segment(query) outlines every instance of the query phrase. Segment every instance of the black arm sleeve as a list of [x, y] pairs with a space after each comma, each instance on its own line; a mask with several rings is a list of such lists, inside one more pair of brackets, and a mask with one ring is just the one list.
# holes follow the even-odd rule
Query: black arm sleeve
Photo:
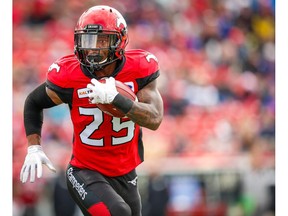
[[57, 105], [50, 99], [50, 98], [47, 94], [45, 89], [46, 85], [47, 84], [43, 83], [31, 92], [27, 97], [25, 101], [24, 108], [24, 125], [26, 133], [26, 136], [30, 135], [35, 133], [41, 135], [41, 131], [43, 122], [43, 109], [52, 107]]

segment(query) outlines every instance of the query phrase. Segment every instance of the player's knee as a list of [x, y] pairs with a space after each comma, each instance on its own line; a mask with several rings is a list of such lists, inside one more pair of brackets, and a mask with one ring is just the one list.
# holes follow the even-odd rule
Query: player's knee
[[123, 202], [118, 202], [117, 204], [115, 203], [110, 210], [112, 214], [112, 216], [119, 216], [117, 215], [126, 216], [131, 216], [132, 214], [131, 209], [127, 203]]

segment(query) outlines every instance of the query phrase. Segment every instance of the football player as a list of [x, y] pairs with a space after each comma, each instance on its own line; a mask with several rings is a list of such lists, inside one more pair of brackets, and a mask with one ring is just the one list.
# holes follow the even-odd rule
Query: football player
[[[161, 96], [158, 90], [156, 81], [159, 76], [158, 60], [153, 54], [143, 50], [125, 50], [128, 40], [128, 33], [126, 21], [120, 13], [112, 7], [101, 5], [90, 8], [81, 15], [76, 25], [74, 35], [74, 54], [62, 57], [51, 64], [47, 72], [47, 79], [27, 96], [24, 107], [24, 123], [28, 144], [28, 151], [20, 175], [20, 180], [25, 184], [30, 174], [30, 182], [34, 182], [36, 174], [39, 179], [42, 175], [42, 163], [54, 172], [56, 170], [44, 152], [41, 146], [41, 130], [43, 122], [43, 109], [49, 108], [64, 103], [68, 104], [73, 125], [73, 150], [71, 160], [66, 171], [66, 177], [68, 189], [72, 197], [85, 215], [110, 216], [141, 216], [141, 203], [138, 189], [136, 168], [143, 160], [142, 126], [155, 131], [159, 126], [163, 117], [163, 104]], [[128, 84], [136, 95], [138, 100], [134, 101], [127, 98], [118, 93], [115, 84], [115, 79]], [[118, 109], [125, 113], [125, 117], [119, 118], [107, 114], [97, 107], [97, 104], [112, 104]], [[106, 83], [98, 82], [102, 78], [106, 78]]]

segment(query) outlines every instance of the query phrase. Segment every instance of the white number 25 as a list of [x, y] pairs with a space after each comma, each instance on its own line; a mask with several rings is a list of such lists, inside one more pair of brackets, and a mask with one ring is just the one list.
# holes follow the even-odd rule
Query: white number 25
[[[79, 107], [79, 111], [81, 115], [93, 116], [93, 121], [85, 127], [85, 128], [80, 134], [80, 138], [83, 143], [88, 145], [97, 146], [104, 146], [104, 140], [103, 138], [97, 139], [88, 138], [98, 129], [103, 122], [103, 116], [102, 111], [98, 108], [85, 108]], [[112, 122], [112, 127], [113, 131], [118, 132], [123, 129], [127, 129], [127, 134], [121, 137], [112, 137], [112, 145], [118, 145], [126, 143], [132, 140], [134, 135], [135, 125], [134, 121], [128, 120], [130, 121], [121, 122], [120, 118], [113, 117]]]

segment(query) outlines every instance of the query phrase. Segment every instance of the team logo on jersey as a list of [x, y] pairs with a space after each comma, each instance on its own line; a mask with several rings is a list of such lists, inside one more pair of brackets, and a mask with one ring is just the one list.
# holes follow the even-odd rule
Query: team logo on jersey
[[57, 72], [61, 71], [60, 70], [60, 66], [58, 64], [54, 63], [49, 67], [48, 71], [50, 72], [54, 69], [56, 69]]
[[158, 60], [155, 55], [154, 55], [150, 53], [146, 56], [146, 59], [149, 63], [151, 58], [152, 59], [154, 59], [157, 63], [158, 61]]
[[88, 97], [88, 94], [93, 91], [88, 88], [82, 88], [77, 90], [78, 98], [84, 98]]
[[138, 176], [137, 176], [132, 180], [127, 182], [135, 186], [137, 185]]

